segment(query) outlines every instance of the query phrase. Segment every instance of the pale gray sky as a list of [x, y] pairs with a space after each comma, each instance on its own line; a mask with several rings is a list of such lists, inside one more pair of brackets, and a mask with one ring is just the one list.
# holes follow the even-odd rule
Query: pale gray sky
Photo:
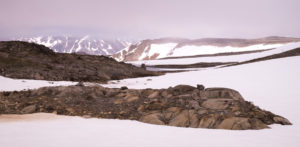
[[59, 35], [63, 34], [80, 35], [90, 34], [105, 37], [116, 37], [125, 38], [127, 37], [139, 39], [149, 38], [172, 37], [197, 38], [208, 37], [231, 37], [252, 38], [277, 35], [284, 36], [300, 37], [300, 11], [299, 13], [300, 0], [0, 0], [0, 38], [29, 35]]

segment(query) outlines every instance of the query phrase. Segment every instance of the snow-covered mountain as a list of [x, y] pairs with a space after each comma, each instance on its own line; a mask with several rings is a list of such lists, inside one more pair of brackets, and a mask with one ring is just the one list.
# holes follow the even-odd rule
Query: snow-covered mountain
[[213, 54], [233, 52], [255, 51], [271, 49], [279, 47], [292, 42], [300, 42], [300, 38], [278, 37], [274, 36], [270, 37], [255, 39], [236, 39], [214, 38], [206, 38], [193, 40], [177, 38], [166, 38], [150, 40], [144, 40], [136, 44], [129, 46], [113, 55], [114, 58], [120, 61], [132, 61], [151, 60], [172, 57], [179, 57], [201, 55]]
[[131, 45], [131, 43], [127, 41], [125, 41], [118, 39], [112, 40], [104, 39], [100, 39], [92, 37], [86, 36], [81, 37], [61, 36], [41, 36], [37, 37], [34, 37], [20, 38], [16, 40], [31, 42], [44, 45], [50, 48], [56, 52], [65, 53], [84, 53], [94, 55], [111, 55]]

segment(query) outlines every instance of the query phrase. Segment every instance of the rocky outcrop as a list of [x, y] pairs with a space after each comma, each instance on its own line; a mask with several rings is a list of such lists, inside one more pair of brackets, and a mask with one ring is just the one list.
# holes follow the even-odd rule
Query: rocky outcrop
[[0, 75], [13, 78], [32, 79], [41, 80], [62, 81], [77, 81], [100, 82], [106, 82], [109, 80], [116, 80], [120, 79], [129, 78], [160, 75], [156, 72], [153, 72], [128, 64], [122, 62], [118, 62], [111, 58], [103, 56], [81, 55], [75, 54], [71, 54], [55, 53], [51, 50], [43, 45], [39, 45], [32, 43], [23, 42], [17, 41], [10, 41], [6, 42], [0, 42]]
[[107, 88], [99, 86], [91, 86], [87, 87], [82, 84], [76, 86], [62, 87], [48, 87], [32, 90], [17, 92], [4, 92], [0, 93], [0, 114], [21, 114], [41, 112], [55, 113], [65, 115], [72, 115], [88, 117], [123, 119], [137, 120], [142, 122], [160, 125], [165, 125], [181, 127], [204, 128], [229, 129], [237, 130], [254, 129], [261, 129], [268, 128], [268, 125], [275, 123], [285, 125], [292, 125], [287, 119], [267, 111], [263, 110], [249, 102], [244, 100], [240, 93], [234, 90], [226, 88], [205, 88], [202, 84], [196, 87], [185, 85], [180, 85], [166, 89], [144, 89], [140, 90], [130, 89], [126, 87], [118, 88]]

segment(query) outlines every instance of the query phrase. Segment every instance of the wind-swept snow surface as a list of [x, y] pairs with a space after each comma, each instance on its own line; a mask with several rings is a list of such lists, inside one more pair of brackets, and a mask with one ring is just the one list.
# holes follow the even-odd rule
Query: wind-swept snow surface
[[[257, 45], [253, 45], [244, 47], [235, 47], [229, 46], [221, 47], [208, 45], [202, 46], [182, 46], [184, 47], [174, 49], [174, 50], [173, 54], [168, 57], [186, 56], [200, 55], [211, 54], [221, 53], [234, 52], [248, 51], [261, 50], [270, 49], [280, 47], [285, 45], [283, 44], [266, 44], [268, 45], [262, 44], [255, 44]], [[166, 57], [168, 56], [163, 56]]]
[[158, 58], [167, 57], [167, 56], [177, 44], [175, 43], [168, 43], [166, 44], [151, 44], [150, 48], [144, 51], [140, 57], [139, 56], [139, 60], [142, 60], [147, 57], [148, 58], [150, 58], [156, 54], [159, 55], [155, 58]]
[[[156, 146], [163, 147], [181, 147], [186, 146], [193, 147], [204, 146], [215, 147], [226, 146], [237, 147], [270, 146], [275, 147], [290, 146], [288, 147], [298, 146], [297, 138], [288, 132], [294, 131], [292, 127], [272, 126], [274, 128], [257, 131], [236, 131], [205, 129], [200, 129], [182, 128], [147, 124], [135, 121], [123, 120], [95, 119], [86, 119], [78, 117], [53, 116], [50, 114], [44, 114], [44, 120], [37, 120], [36, 118], [29, 116], [29, 120], [16, 122], [9, 122], [9, 121], [0, 123], [0, 140], [1, 146], [18, 147], [41, 147], [39, 146], [48, 147], [81, 147], [85, 146], [94, 147], [152, 147]], [[275, 130], [282, 133], [273, 134]]]
[[195, 147], [203, 146], [216, 147], [224, 146], [237, 147], [280, 147], [284, 146], [289, 147], [300, 147], [300, 113], [299, 109], [300, 103], [300, 77], [299, 79], [300, 71], [300, 57], [284, 58], [230, 67], [189, 72], [173, 73], [158, 77], [154, 77], [138, 78], [122, 80], [116, 84], [105, 85], [111, 87], [127, 86], [130, 88], [167, 88], [179, 84], [188, 84], [190, 85], [203, 84], [207, 87], [226, 87], [238, 90], [246, 100], [250, 101], [262, 108], [283, 116], [290, 120], [294, 124], [291, 126], [271, 125], [272, 129], [238, 131], [206, 129], [181, 128], [146, 124], [134, 121], [124, 120], [94, 119], [86, 119], [78, 117], [65, 117], [57, 116], [59, 119], [43, 121], [39, 120], [25, 121], [3, 121], [0, 124], [0, 142], [1, 146], [44, 147], [48, 147], [68, 146], [72, 147], [81, 146], [95, 146], [114, 147], [118, 146], [127, 147], [151, 147], [155, 146], [172, 147], [180, 147], [184, 146]]
[[221, 56], [201, 57], [182, 58], [174, 59], [167, 59], [153, 60], [135, 61], [127, 62], [137, 65], [139, 65], [143, 63], [147, 65], [158, 65], [175, 64], [179, 64], [177, 65], [184, 64], [192, 64], [202, 62], [241, 62], [253, 59], [267, 56], [280, 53], [294, 49], [300, 47], [300, 42], [296, 42], [298, 43], [290, 43], [280, 47], [270, 50], [262, 52], [253, 53], [237, 55], [227, 55]]
[[1, 76], [0, 77], [0, 91], [16, 91], [30, 89], [34, 89], [42, 87], [51, 86], [63, 86], [74, 85], [78, 82], [60, 81], [52, 81], [36, 80], [18, 79], [14, 79], [8, 78]]

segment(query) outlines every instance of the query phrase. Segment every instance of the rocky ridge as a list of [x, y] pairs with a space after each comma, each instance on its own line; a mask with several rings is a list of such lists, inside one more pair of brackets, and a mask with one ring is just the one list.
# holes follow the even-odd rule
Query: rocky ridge
[[244, 100], [240, 93], [232, 89], [224, 88], [204, 88], [203, 84], [196, 87], [186, 85], [180, 85], [166, 89], [128, 89], [127, 87], [115, 88], [106, 88], [98, 85], [90, 86], [85, 86], [81, 82], [77, 86], [59, 87], [46, 87], [35, 90], [8, 92], [0, 92], [0, 114], [24, 114], [40, 112], [54, 113], [64, 115], [117, 119], [124, 119], [137, 120], [142, 122], [160, 125], [165, 125], [181, 127], [202, 128], [229, 129], [235, 130], [256, 129], [261, 129], [268, 128], [268, 125], [273, 124], [292, 125], [288, 120], [280, 116], [259, 108], [250, 102]]
[[103, 56], [81, 55], [77, 54], [57, 53], [54, 52], [50, 49], [42, 45], [38, 45], [34, 43], [30, 43], [17, 41], [9, 41], [5, 42], [0, 42], [0, 75], [7, 77], [14, 78], [43, 80], [60, 81], [78, 81], [97, 82], [101, 82], [105, 83], [109, 80], [119, 80], [119, 79], [159, 75], [159, 73], [155, 72], [148, 71], [142, 68], [137, 67], [123, 62], [118, 62], [111, 58]]

